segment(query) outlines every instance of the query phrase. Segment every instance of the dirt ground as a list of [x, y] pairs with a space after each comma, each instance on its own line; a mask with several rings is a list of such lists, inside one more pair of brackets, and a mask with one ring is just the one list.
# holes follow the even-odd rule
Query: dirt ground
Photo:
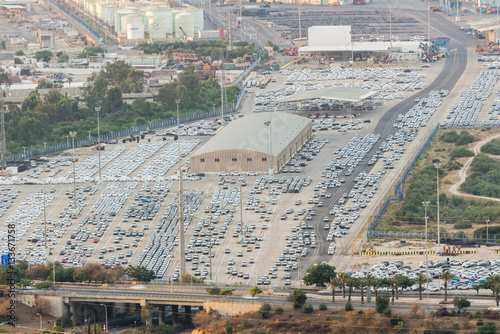
[[[18, 302], [15, 304], [16, 308], [16, 315], [18, 319], [16, 323], [16, 327], [6, 324], [0, 326], [0, 329], [2, 329], [7, 333], [32, 333], [39, 330], [40, 326], [40, 318], [37, 314], [37, 311], [32, 307]], [[56, 318], [53, 317], [47, 314], [42, 314], [42, 324], [43, 328], [53, 329]], [[10, 302], [10, 298], [6, 297], [0, 297], [0, 306], [2, 310], [0, 310], [0, 314], [5, 314], [3, 309]]]

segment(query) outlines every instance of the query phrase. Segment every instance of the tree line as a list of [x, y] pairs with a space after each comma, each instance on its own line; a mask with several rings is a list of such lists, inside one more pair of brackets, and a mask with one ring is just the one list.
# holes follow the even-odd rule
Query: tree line
[[4, 285], [8, 284], [14, 270], [17, 284], [21, 287], [36, 286], [39, 288], [50, 288], [54, 282], [54, 267], [55, 269], [55, 282], [80, 283], [107, 283], [111, 284], [123, 281], [130, 281], [149, 282], [157, 277], [153, 271], [141, 266], [128, 266], [125, 268], [118, 266], [112, 267], [106, 266], [96, 263], [88, 263], [81, 267], [63, 267], [60, 262], [45, 264], [40, 264], [29, 267], [27, 260], [14, 265], [14, 269], [9, 268], [5, 266], [0, 267], [0, 284]]
[[[23, 147], [41, 147], [43, 142], [52, 145], [64, 142], [70, 131], [77, 131], [76, 140], [85, 138], [97, 135], [97, 110], [100, 114], [101, 135], [118, 131], [135, 126], [165, 120], [176, 117], [176, 98], [181, 100], [179, 107], [181, 116], [207, 111], [220, 104], [220, 84], [212, 78], [205, 79], [195, 74], [191, 66], [178, 76], [178, 81], [164, 85], [160, 90], [157, 103], [151, 103], [142, 98], [138, 98], [131, 104], [124, 103], [123, 93], [139, 93], [144, 91], [143, 72], [134, 68], [122, 61], [118, 61], [107, 65], [105, 71], [89, 76], [81, 90], [81, 97], [74, 98], [62, 93], [59, 88], [53, 88], [43, 95], [36, 89], [24, 100], [21, 106], [9, 105], [6, 115], [6, 125], [7, 148], [9, 154], [23, 152]], [[228, 104], [237, 99], [239, 88], [232, 86], [227, 89]], [[0, 82], [9, 80], [7, 74], [0, 70]]]

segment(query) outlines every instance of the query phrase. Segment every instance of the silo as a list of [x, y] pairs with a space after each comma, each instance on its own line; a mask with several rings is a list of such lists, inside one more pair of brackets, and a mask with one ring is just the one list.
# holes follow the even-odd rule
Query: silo
[[204, 22], [203, 9], [195, 8], [196, 7], [192, 7], [185, 10], [185, 12], [187, 12], [193, 15], [194, 17], [194, 31], [204, 30]]
[[122, 16], [121, 21], [121, 26], [123, 30], [121, 31], [125, 31], [128, 24], [129, 23], [142, 23], [142, 19], [141, 16], [134, 13], [135, 14], [131, 14], [124, 16]]
[[108, 5], [107, 8], [107, 16], [103, 19], [109, 24], [114, 26], [115, 24], [115, 12], [119, 10], [117, 6], [115, 5]]
[[185, 36], [190, 37], [194, 37], [194, 16], [191, 14], [187, 12], [183, 12], [178, 14], [175, 16], [175, 34], [176, 38], [182, 38]]
[[166, 22], [164, 17], [149, 17], [148, 23], [149, 29], [149, 37], [152, 39], [165, 39], [167, 34], [166, 29]]
[[133, 14], [133, 12], [128, 10], [120, 9], [122, 10], [119, 10], [115, 11], [115, 21], [114, 19], [115, 31], [117, 32], [121, 32], [126, 30], [126, 26], [122, 26], [122, 17]]
[[[171, 34], [175, 34], [176, 29], [175, 20], [176, 15], [177, 15], [183, 12], [179, 10], [171, 10], [172, 15], [171, 24]], [[167, 31], [168, 29], [168, 18], [167, 20]]]
[[132, 40], [144, 39], [144, 24], [141, 22], [132, 22], [134, 23], [129, 23], [128, 22], [126, 32], [127, 30], [127, 39]]

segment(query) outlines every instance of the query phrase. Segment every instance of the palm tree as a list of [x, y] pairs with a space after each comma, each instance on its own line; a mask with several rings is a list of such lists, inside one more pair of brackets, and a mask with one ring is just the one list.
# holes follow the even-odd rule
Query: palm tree
[[499, 306], [500, 296], [500, 275], [495, 275], [488, 277], [487, 282], [483, 283], [484, 287], [491, 289], [495, 296], [495, 299], [497, 307]]
[[416, 281], [419, 287], [419, 295], [421, 301], [422, 299], [422, 286], [427, 280], [425, 276], [421, 273], [418, 276]]
[[448, 281], [449, 281], [455, 277], [450, 271], [444, 271], [440, 277], [444, 282], [445, 297], [444, 301], [447, 301], [447, 287]]
[[366, 287], [366, 279], [364, 278], [358, 278], [356, 284], [359, 289], [360, 289], [361, 297], [361, 304], [364, 304], [364, 287]]
[[330, 281], [328, 285], [331, 287], [332, 291], [332, 302], [335, 302], [335, 295], [336, 291], [335, 290], [338, 285], [339, 285], [338, 278], [330, 278]]
[[343, 272], [338, 275], [338, 286], [341, 287], [343, 295], [344, 300], [345, 298], [345, 289], [347, 281], [350, 277], [350, 274], [346, 273], [347, 272]]
[[365, 280], [367, 288], [367, 293], [369, 288], [370, 289], [372, 287], [374, 288], [375, 298], [376, 300], [377, 295], [377, 291], [375, 287], [378, 283], [379, 280], [376, 278], [370, 273], [369, 272], [366, 276]]
[[353, 278], [354, 277], [349, 277], [347, 280], [346, 285], [349, 289], [348, 296], [348, 301], [350, 304], [351, 300], [351, 296], [353, 288], [355, 287], [357, 283], [357, 279]]

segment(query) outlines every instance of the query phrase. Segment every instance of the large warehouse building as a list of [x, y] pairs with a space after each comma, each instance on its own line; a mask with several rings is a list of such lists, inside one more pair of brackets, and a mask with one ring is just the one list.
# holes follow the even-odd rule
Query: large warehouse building
[[312, 133], [311, 121], [304, 117], [285, 113], [274, 112], [270, 113], [260, 113], [239, 118], [231, 122], [196, 152], [190, 159], [190, 171], [196, 173], [213, 173], [238, 171], [243, 172], [253, 171], [260, 172], [267, 172], [269, 168], [276, 171], [283, 167], [307, 141]]

